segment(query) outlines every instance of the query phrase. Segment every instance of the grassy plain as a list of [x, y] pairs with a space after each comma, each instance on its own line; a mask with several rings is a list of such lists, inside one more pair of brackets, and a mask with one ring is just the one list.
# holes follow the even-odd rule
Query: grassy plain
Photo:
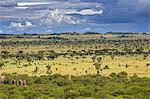
[[[142, 34], [132, 34], [126, 35], [102, 34], [93, 34], [75, 35], [62, 34], [58, 35], [37, 35], [33, 36], [23, 35], [8, 35], [7, 38], [0, 39], [0, 52], [4, 51], [8, 51], [11, 54], [15, 54], [19, 51], [23, 51], [23, 53], [29, 53], [27, 54], [36, 53], [39, 51], [44, 51], [44, 52], [48, 51], [53, 50], [58, 53], [65, 53], [69, 51], [80, 51], [84, 50], [86, 51], [93, 50], [114, 49], [118, 50], [123, 52], [124, 48], [126, 47], [135, 51], [137, 46], [137, 48], [142, 48], [144, 53], [150, 51], [150, 35]], [[21, 74], [38, 75], [46, 75], [46, 66], [51, 64], [52, 74], [73, 75], [77, 76], [80, 75], [92, 74], [96, 74], [96, 71], [92, 57], [96, 55], [90, 55], [85, 55], [84, 57], [79, 55], [70, 56], [68, 55], [61, 55], [56, 58], [53, 60], [49, 60], [45, 57], [41, 60], [34, 60], [29, 64], [28, 60], [22, 59], [19, 64], [20, 65], [16, 64], [17, 59], [15, 58], [9, 58], [5, 59], [1, 58], [1, 60], [5, 65], [1, 71], [0, 69], [0, 74], [4, 73], [16, 73]], [[113, 60], [111, 56], [112, 55], [97, 55], [96, 54], [97, 59], [98, 57], [102, 57], [101, 66], [102, 70], [101, 75], [106, 75], [106, 76], [112, 73], [118, 73], [124, 71], [128, 73], [129, 75], [133, 75], [135, 74], [139, 76], [150, 77], [150, 66], [146, 66], [146, 64], [150, 64], [150, 55], [148, 54], [147, 58], [143, 59], [144, 55], [142, 54], [135, 54], [133, 55], [116, 55]], [[99, 43], [99, 41], [92, 43], [85, 43], [83, 44], [78, 42], [90, 41], [91, 40], [101, 40], [105, 41], [103, 43]], [[18, 42], [40, 42], [44, 42], [45, 43], [27, 44], [18, 44]], [[34, 71], [36, 67], [39, 67], [39, 71], [36, 73], [32, 72]], [[133, 44], [127, 42], [131, 40], [135, 42]], [[104, 69], [105, 65], [106, 66], [110, 67], [108, 69]], [[117, 41], [115, 42], [106, 42], [110, 40], [113, 41]], [[16, 43], [8, 44], [11, 42], [15, 42]], [[127, 43], [122, 43], [122, 41], [124, 41]], [[73, 43], [68, 43], [68, 42], [72, 42]], [[147, 40], [146, 42], [143, 40]]]

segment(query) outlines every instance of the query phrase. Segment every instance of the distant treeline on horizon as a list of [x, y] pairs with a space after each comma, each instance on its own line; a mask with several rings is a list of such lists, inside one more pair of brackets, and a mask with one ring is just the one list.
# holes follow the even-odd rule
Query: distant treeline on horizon
[[125, 34], [123, 35], [128, 34], [143, 34], [150, 35], [150, 32], [109, 32], [105, 33], [91, 32], [80, 33], [76, 32], [65, 32], [61, 33], [48, 33], [50, 34], [44, 33], [22, 33], [18, 34], [17, 32], [17, 34], [13, 33], [14, 34], [10, 33], [1, 33], [0, 35], [60, 35], [64, 34], [71, 35], [79, 35], [86, 34], [84, 35], [91, 34], [112, 34], [117, 35], [121, 35]]

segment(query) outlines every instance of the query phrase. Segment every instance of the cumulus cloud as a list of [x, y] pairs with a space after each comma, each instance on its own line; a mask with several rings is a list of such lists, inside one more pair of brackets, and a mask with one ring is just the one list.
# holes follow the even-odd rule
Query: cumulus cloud
[[25, 27], [33, 27], [33, 25], [30, 21], [26, 21], [25, 23]]
[[25, 23], [17, 22], [11, 22], [9, 28], [13, 28], [18, 30], [22, 30], [26, 28], [30, 28], [34, 26], [32, 23], [33, 22], [27, 21], [23, 22]]
[[41, 26], [42, 24], [47, 25], [54, 25], [69, 24], [80, 24], [81, 22], [85, 22], [85, 20], [83, 20], [70, 16], [65, 14], [65, 12], [63, 12], [63, 11], [59, 9], [57, 9], [49, 11], [46, 15], [40, 18]]
[[21, 24], [23, 23], [15, 22], [11, 22], [10, 27], [15, 28], [23, 28], [25, 26]]
[[48, 26], [54, 25], [69, 24], [78, 24], [88, 22], [84, 19], [81, 19], [70, 15], [75, 14], [86, 15], [90, 15], [101, 14], [103, 13], [103, 10], [89, 9], [84, 9], [80, 10], [74, 9], [53, 9], [55, 10], [51, 10], [46, 14], [40, 18], [40, 21], [41, 25], [50, 25]]

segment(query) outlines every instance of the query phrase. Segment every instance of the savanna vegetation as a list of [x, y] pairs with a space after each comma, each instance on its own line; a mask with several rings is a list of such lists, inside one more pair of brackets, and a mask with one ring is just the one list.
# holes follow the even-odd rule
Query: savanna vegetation
[[[28, 75], [23, 75], [11, 74], [13, 75], [8, 74], [4, 74], [7, 78], [7, 80], [3, 83], [5, 84], [0, 84], [0, 95], [1, 99], [149, 99], [150, 97], [150, 78], [142, 77], [137, 77], [136, 75], [129, 77], [128, 77], [127, 73], [123, 72], [117, 74], [113, 73], [109, 76], [91, 75], [90, 74], [83, 76], [71, 76], [67, 75], [63, 76], [59, 74], [43, 76], [37, 77], [38, 76], [33, 76], [29, 77]], [[17, 80], [22, 79], [27, 80], [27, 84], [23, 86], [20, 85], [16, 83], [12, 83], [14, 78], [15, 79]]]
[[75, 33], [48, 34], [0, 34], [0, 75], [2, 75], [0, 79], [0, 96], [3, 99], [70, 99], [91, 99], [95, 98], [102, 99], [149, 99], [150, 97], [150, 35], [145, 33], [117, 33], [109, 32], [105, 34], [101, 34], [93, 32], [88, 32], [83, 34]]

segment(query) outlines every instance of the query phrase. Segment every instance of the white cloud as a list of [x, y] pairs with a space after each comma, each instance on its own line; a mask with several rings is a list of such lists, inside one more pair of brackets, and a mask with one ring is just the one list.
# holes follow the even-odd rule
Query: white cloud
[[81, 30], [83, 32], [87, 32], [91, 31], [91, 28], [88, 27]]
[[25, 24], [26, 27], [33, 27], [33, 25], [30, 21], [26, 21]]
[[52, 30], [48, 29], [47, 32], [52, 32]]
[[16, 9], [27, 9], [29, 7], [23, 6], [21, 7], [13, 7]]
[[16, 6], [30, 6], [39, 5], [52, 4], [49, 2], [21, 2], [16, 4], [18, 5]]
[[22, 30], [26, 28], [30, 28], [34, 26], [32, 23], [33, 22], [27, 21], [23, 22], [25, 23], [17, 22], [11, 22], [10, 26], [8, 27], [10, 28], [14, 28], [18, 30]]
[[102, 14], [103, 12], [103, 10], [99, 10], [91, 9], [83, 9], [79, 11], [80, 10], [72, 9], [67, 9], [69, 10], [64, 10], [66, 14], [76, 14], [85, 15], [89, 15]]
[[63, 23], [72, 24], [78, 24], [78, 22], [71, 18], [73, 17], [69, 16], [64, 16], [63, 21], [65, 22]]
[[62, 20], [62, 19], [64, 16], [62, 12], [61, 12], [57, 9], [53, 11], [49, 11], [45, 16], [40, 19], [42, 20], [40, 20], [42, 24], [45, 24], [50, 25], [56, 23], [57, 24], [61, 24]]
[[41, 24], [50, 25], [54, 25], [69, 24], [80, 24], [81, 22], [85, 22], [85, 20], [78, 19], [74, 17], [67, 15], [66, 15], [64, 11], [59, 9], [54, 9], [56, 10], [52, 10], [47, 13], [44, 17], [41, 17]]
[[74, 9], [63, 9], [63, 12], [66, 14], [76, 14], [85, 15], [89, 15], [102, 14], [103, 12], [103, 10], [101, 9], [98, 10], [94, 9], [84, 9], [80, 10]]
[[79, 11], [80, 10], [74, 9], [53, 9], [55, 10], [51, 10], [48, 12], [42, 17], [41, 16], [40, 21], [41, 25], [46, 25], [51, 26], [65, 24], [79, 24], [88, 22], [84, 19], [77, 18], [73, 16], [70, 15], [73, 14], [87, 15], [102, 14], [103, 12], [103, 10], [87, 9], [83, 9]]
[[[68, 12], [64, 12], [68, 10], [68, 9], [72, 10], [70, 13], [71, 14], [75, 14], [90, 15], [97, 12], [94, 8], [102, 8], [102, 7], [101, 3], [89, 2], [85, 2], [78, 0], [41, 0], [43, 1], [39, 0], [0, 0], [0, 6], [2, 6], [1, 11], [1, 16], [6, 19], [21, 18], [27, 19], [28, 20], [37, 19], [46, 14], [48, 9], [54, 10], [55, 9], [61, 9], [61, 10], [65, 9], [66, 10], [62, 13], [66, 14]], [[94, 11], [90, 11], [93, 13], [88, 13], [83, 10], [83, 11], [80, 9], [84, 9], [86, 8], [90, 8]], [[73, 9], [77, 9], [73, 11], [72, 13]], [[88, 10], [90, 9], [85, 9]]]
[[98, 10], [90, 9], [83, 9], [85, 10], [81, 10], [79, 13], [79, 14], [84, 15], [88, 15], [101, 14], [103, 13], [103, 10], [99, 10], [98, 12]]
[[25, 26], [21, 24], [23, 23], [15, 22], [11, 22], [10, 27], [15, 28], [23, 28]]
[[[61, 0], [42, 0], [44, 1], [36, 0], [2, 0], [4, 1], [8, 1], [3, 3], [6, 5], [3, 7], [1, 12], [2, 14], [0, 17], [4, 18], [5, 19], [21, 19], [32, 20], [36, 20], [40, 22], [38, 25], [47, 25], [51, 28], [53, 26], [68, 24], [74, 24], [72, 25], [86, 23], [89, 21], [81, 18], [86, 18], [84, 15], [89, 15], [102, 14], [103, 12], [102, 7], [100, 3], [89, 2], [85, 2], [78, 0]], [[35, 26], [29, 21], [22, 22], [18, 22], [12, 21], [9, 27], [9, 28], [22, 29], [20, 30], [33, 27]], [[78, 14], [84, 16], [83, 17], [71, 15], [73, 14]], [[10, 8], [9, 6], [13, 5], [12, 4], [14, 5]], [[97, 9], [98, 8], [100, 9]]]

